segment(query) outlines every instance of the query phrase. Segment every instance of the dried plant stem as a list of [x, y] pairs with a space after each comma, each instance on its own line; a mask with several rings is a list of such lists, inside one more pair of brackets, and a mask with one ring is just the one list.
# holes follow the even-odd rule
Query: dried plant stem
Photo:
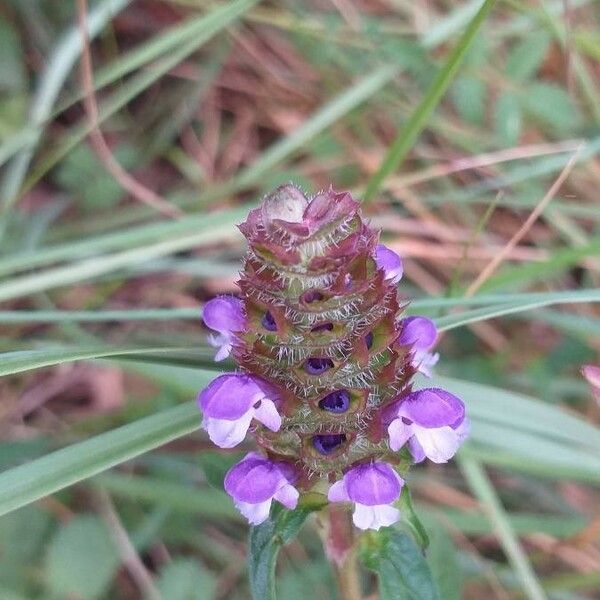
[[486, 266], [473, 283], [469, 286], [464, 295], [465, 297], [469, 297], [473, 296], [497, 269], [518, 244], [542, 213], [544, 209], [554, 197], [572, 170], [584, 146], [580, 146], [571, 158], [558, 177], [545, 195], [531, 213], [524, 223], [504, 247]]
[[167, 216], [175, 219], [184, 215], [178, 208], [171, 205], [133, 177], [120, 165], [113, 155], [99, 127], [99, 118], [98, 109], [94, 92], [91, 56], [89, 46], [89, 38], [86, 19], [87, 13], [87, 0], [77, 0], [78, 22], [83, 39], [81, 61], [81, 77], [84, 94], [83, 100], [86, 113], [91, 125], [90, 140], [95, 151], [108, 172], [112, 175], [125, 190], [138, 200]]

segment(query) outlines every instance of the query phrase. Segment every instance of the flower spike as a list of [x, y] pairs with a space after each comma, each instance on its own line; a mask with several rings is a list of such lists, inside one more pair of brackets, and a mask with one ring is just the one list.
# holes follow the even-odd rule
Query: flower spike
[[430, 353], [438, 335], [434, 324], [424, 317], [403, 317], [397, 286], [403, 274], [402, 260], [395, 252], [378, 241], [378, 235], [361, 216], [359, 203], [348, 193], [327, 189], [310, 198], [295, 186], [288, 183], [267, 196], [238, 227], [249, 243], [239, 281], [239, 298], [224, 296], [205, 303], [204, 323], [215, 332], [211, 343], [218, 347], [216, 361], [230, 355], [237, 364], [237, 372], [220, 375], [199, 394], [198, 402], [203, 414], [203, 426], [214, 443], [223, 448], [236, 447], [249, 433], [260, 448], [260, 454], [252, 453], [229, 471], [224, 484], [236, 505], [253, 525], [265, 520], [274, 499], [289, 508], [295, 507], [300, 493], [322, 489], [323, 484], [333, 482], [328, 493], [329, 502], [353, 502], [353, 521], [360, 529], [378, 529], [397, 522], [401, 514], [394, 504], [400, 496], [408, 463], [395, 454], [406, 445], [416, 463], [428, 458], [436, 462], [448, 461], [469, 432], [462, 402], [450, 393], [434, 388], [413, 392], [412, 376], [418, 371], [428, 376], [439, 355]]

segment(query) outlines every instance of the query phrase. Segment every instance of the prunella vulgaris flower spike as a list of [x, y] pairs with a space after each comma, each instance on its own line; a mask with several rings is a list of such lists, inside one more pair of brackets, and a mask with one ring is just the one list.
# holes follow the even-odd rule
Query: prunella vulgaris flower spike
[[396, 286], [403, 274], [401, 257], [378, 241], [378, 234], [363, 221], [358, 204], [349, 194], [329, 189], [309, 199], [294, 185], [284, 185], [265, 198], [239, 227], [249, 245], [240, 279], [240, 298], [220, 297], [205, 304], [204, 322], [219, 335], [210, 342], [219, 347], [216, 361], [231, 353], [240, 372], [218, 376], [198, 397], [205, 427], [214, 443], [226, 449], [238, 445], [249, 431], [265, 455], [251, 454], [229, 471], [224, 485], [243, 514], [254, 524], [266, 519], [273, 498], [288, 507], [295, 506], [298, 494], [328, 483], [330, 502], [354, 502], [354, 521], [357, 527], [374, 529], [394, 523], [401, 516], [393, 504], [399, 497], [404, 481], [394, 470], [407, 471], [411, 454], [415, 463], [427, 457], [438, 463], [450, 459], [468, 432], [462, 402], [441, 389], [412, 392], [411, 379], [418, 370], [426, 373], [438, 356], [429, 354], [437, 333], [434, 324], [424, 317], [403, 318]]

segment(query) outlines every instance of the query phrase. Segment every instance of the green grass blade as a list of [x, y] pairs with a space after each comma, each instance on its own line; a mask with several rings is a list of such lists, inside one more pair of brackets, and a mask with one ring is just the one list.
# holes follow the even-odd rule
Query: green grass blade
[[[190, 39], [185, 38], [170, 54], [165, 56], [148, 70], [139, 72], [130, 82], [125, 84], [106, 101], [100, 105], [98, 122], [101, 123], [114, 114], [158, 79], [167, 73], [205, 43], [229, 25], [255, 4], [259, 0], [236, 0], [218, 8], [204, 16], [195, 33]], [[91, 132], [90, 123], [84, 122], [75, 127], [64, 142], [44, 159], [41, 164], [35, 167], [25, 182], [24, 191], [28, 190]]]
[[[41, 78], [30, 109], [29, 125], [35, 127], [42, 127], [49, 115], [62, 86], [81, 52], [82, 39], [77, 25], [73, 25], [63, 37], [50, 57], [48, 64]], [[9, 210], [18, 197], [19, 190], [26, 175], [36, 145], [41, 135], [41, 129], [34, 129], [25, 146], [9, 165], [0, 187], [1, 214]], [[91, 10], [87, 21], [89, 36], [93, 39], [104, 27], [109, 20], [129, 4], [131, 0], [104, 0]]]
[[358, 81], [329, 102], [301, 126], [288, 136], [269, 147], [258, 160], [239, 175], [238, 182], [240, 186], [245, 186], [255, 183], [270, 169], [292, 153], [300, 148], [316, 135], [337, 121], [343, 116], [366, 100], [390, 81], [398, 71], [398, 67], [386, 66], [378, 69], [364, 78]]
[[495, 531], [510, 562], [521, 581], [524, 593], [529, 600], [546, 600], [546, 595], [509, 521], [498, 497], [482, 466], [475, 460], [465, 457], [458, 459], [461, 469], [471, 488], [482, 504], [494, 526]]
[[123, 357], [127, 355], [142, 355], [146, 353], [161, 354], [167, 354], [174, 351], [181, 351], [186, 349], [158, 347], [154, 348], [134, 347], [127, 347], [123, 348], [104, 346], [96, 347], [72, 348], [48, 348], [40, 350], [28, 350], [0, 353], [0, 376], [4, 376], [44, 367], [53, 366], [67, 362], [113, 357]]
[[465, 55], [470, 45], [496, 0], [485, 0], [471, 21], [450, 55], [445, 65], [440, 69], [421, 102], [409, 119], [404, 128], [400, 131], [379, 168], [367, 184], [363, 197], [366, 202], [372, 199], [388, 176], [398, 169], [414, 144], [417, 138], [426, 125], [431, 115], [452, 82]]
[[[449, 315], [436, 319], [436, 323], [440, 331], [445, 331], [476, 322], [536, 309], [547, 306], [564, 302], [564, 300], [557, 301], [552, 297], [538, 300], [508, 303], [489, 307], [480, 308], [454, 315]], [[581, 303], [600, 302], [600, 290], [590, 290], [585, 294], [580, 294], [576, 296], [572, 296], [568, 303]]]
[[0, 474], [0, 515], [5, 514], [133, 458], [196, 430], [200, 424], [200, 416], [194, 402], [189, 402], [89, 439], [51, 453], [43, 457], [4, 472]]

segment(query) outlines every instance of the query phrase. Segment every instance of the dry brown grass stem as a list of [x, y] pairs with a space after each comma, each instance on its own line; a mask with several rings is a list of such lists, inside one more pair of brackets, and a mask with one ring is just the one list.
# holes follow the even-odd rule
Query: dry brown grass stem
[[548, 191], [536, 206], [519, 229], [496, 256], [492, 259], [475, 280], [467, 289], [464, 296], [469, 297], [473, 296], [492, 275], [510, 254], [527, 233], [549, 203], [554, 197], [571, 172], [583, 147], [580, 145], [560, 174]]
[[87, 23], [87, 0], [77, 0], [78, 25], [83, 39], [80, 71], [82, 87], [84, 92], [83, 101], [85, 110], [90, 126], [90, 141], [95, 152], [106, 169], [124, 189], [136, 199], [152, 208], [169, 217], [176, 218], [183, 216], [182, 212], [131, 176], [118, 162], [113, 155], [99, 127], [99, 113], [94, 91], [93, 78], [93, 72]]
[[542, 143], [504, 149], [499, 151], [472, 156], [461, 157], [443, 164], [439, 164], [402, 176], [389, 179], [386, 187], [394, 191], [401, 190], [409, 186], [439, 178], [443, 178], [455, 173], [492, 166], [496, 164], [518, 160], [568, 152], [575, 152], [582, 146], [582, 140], [576, 139], [552, 143]]

